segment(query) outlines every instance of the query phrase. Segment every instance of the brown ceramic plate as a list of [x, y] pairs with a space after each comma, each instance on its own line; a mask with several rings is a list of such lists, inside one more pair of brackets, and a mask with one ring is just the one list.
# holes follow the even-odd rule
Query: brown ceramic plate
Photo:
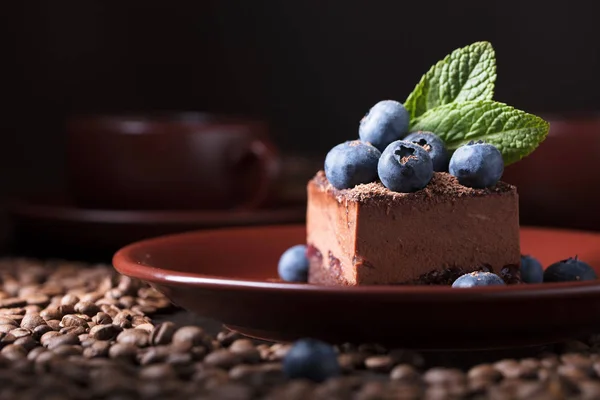
[[162, 210], [158, 211], [95, 209], [82, 208], [75, 206], [74, 202], [65, 195], [36, 197], [10, 202], [9, 209], [13, 239], [19, 251], [26, 251], [33, 248], [44, 254], [65, 257], [86, 257], [98, 253], [103, 257], [107, 252], [109, 260], [117, 249], [132, 242], [156, 236], [193, 230], [240, 226], [298, 223], [305, 219], [305, 204], [283, 205], [270, 209], [230, 211]]
[[[465, 289], [460, 290], [447, 287], [415, 286], [373, 286], [341, 288], [277, 282], [276, 264], [280, 255], [289, 246], [304, 242], [305, 235], [304, 226], [273, 226], [187, 233], [147, 240], [130, 245], [117, 252], [113, 260], [115, 268], [123, 274], [149, 282], [178, 305], [204, 316], [220, 320], [233, 329], [247, 335], [268, 340], [291, 340], [301, 337], [315, 337], [334, 342], [376, 342], [409, 348], [434, 349], [495, 348], [550, 343], [600, 329], [600, 282], [591, 282], [527, 285]], [[600, 266], [600, 234], [548, 229], [523, 228], [521, 233], [523, 253], [535, 255], [546, 265], [560, 259], [577, 254], [592, 265]]]

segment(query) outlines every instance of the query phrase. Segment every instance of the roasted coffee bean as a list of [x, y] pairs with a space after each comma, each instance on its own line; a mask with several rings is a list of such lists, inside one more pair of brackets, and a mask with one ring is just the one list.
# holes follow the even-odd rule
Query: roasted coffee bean
[[502, 373], [489, 364], [482, 364], [473, 367], [469, 370], [468, 374], [468, 378], [474, 380], [480, 380], [488, 382], [494, 382], [499, 381], [502, 377]]
[[119, 298], [118, 304], [122, 307], [129, 309], [131, 309], [135, 304], [136, 306], [136, 300], [134, 297], [130, 296], [123, 296]]
[[113, 324], [112, 323], [112, 317], [106, 313], [101, 311], [94, 316], [93, 315], [92, 321], [97, 325]]
[[97, 302], [96, 304], [100, 305], [101, 311], [113, 318], [120, 312], [119, 308], [114, 306], [115, 305], [107, 304], [103, 304], [101, 305]]
[[51, 337], [48, 341], [46, 347], [51, 350], [61, 345], [74, 345], [79, 344], [79, 340], [77, 335], [69, 334], [59, 335]]
[[115, 325], [111, 324], [107, 324], [105, 325], [97, 325], [90, 329], [89, 333], [89, 337], [98, 340], [111, 340], [117, 337], [117, 336], [122, 330], [121, 328]]
[[16, 321], [11, 318], [6, 317], [4, 316], [0, 316], [0, 325], [11, 325], [15, 326], [15, 327], [19, 325]]
[[563, 363], [567, 365], [571, 365], [578, 368], [582, 370], [591, 372], [594, 363], [590, 357], [582, 354], [572, 353], [566, 353], [568, 354], [563, 354], [560, 358]]
[[205, 335], [204, 329], [196, 326], [185, 326], [178, 329], [173, 335], [172, 340], [173, 344], [189, 346], [190, 348], [197, 345], [203, 344]]
[[54, 354], [61, 356], [68, 356], [81, 355], [84, 349], [80, 346], [63, 344], [64, 345], [59, 345], [51, 350]]
[[95, 304], [92, 300], [81, 300], [76, 304], [75, 304], [74, 308], [77, 313], [82, 314], [89, 315], [87, 316], [92, 317], [94, 316], [101, 311], [99, 306]]
[[157, 308], [153, 306], [147, 305], [142, 306], [138, 304], [131, 307], [131, 311], [141, 314], [149, 315], [153, 314], [157, 312]]
[[27, 354], [27, 349], [21, 345], [13, 344], [9, 344], [3, 348], [0, 352], [2, 356], [11, 361], [14, 361], [26, 358]]
[[60, 322], [61, 321], [57, 320], [51, 319], [52, 320], [47, 320], [46, 323], [49, 326], [54, 330], [57, 331], [61, 329]]
[[57, 307], [58, 311], [61, 316], [61, 317], [68, 314], [75, 314], [74, 305], [70, 304], [62, 304]]
[[23, 337], [32, 335], [31, 334], [31, 330], [23, 328], [17, 328], [10, 331], [10, 332], [16, 339]]
[[25, 315], [32, 313], [33, 314], [39, 314], [42, 309], [42, 308], [37, 305], [28, 305], [24, 307], [25, 311]]
[[368, 369], [373, 370], [379, 372], [389, 372], [393, 368], [394, 364], [394, 360], [389, 356], [382, 355], [380, 356], [372, 356], [365, 359], [365, 365]]
[[338, 355], [338, 362], [342, 370], [349, 372], [355, 369], [359, 369], [364, 367], [364, 363], [368, 355], [363, 353], [353, 352], [355, 353], [343, 353]]
[[465, 382], [466, 378], [463, 372], [457, 369], [436, 367], [429, 370], [422, 376], [425, 382], [431, 385], [458, 384], [461, 384]]
[[207, 366], [212, 367], [225, 369], [229, 369], [238, 364], [242, 361], [240, 356], [226, 349], [220, 349], [208, 354], [204, 359], [204, 362]]
[[390, 379], [397, 381], [413, 381], [419, 379], [419, 374], [415, 368], [410, 365], [406, 364], [400, 364], [393, 368], [390, 374]]
[[143, 350], [143, 351], [138, 354], [138, 362], [142, 365], [146, 365], [155, 363], [159, 363], [165, 361], [171, 352], [170, 348], [166, 346], [153, 346]]
[[242, 335], [236, 332], [230, 331], [220, 331], [217, 336], [217, 340], [224, 346], [229, 346], [234, 342], [239, 339], [242, 339], [243, 337]]
[[83, 356], [86, 358], [107, 357], [109, 352], [110, 344], [108, 341], [94, 341], [91, 345], [86, 347], [83, 351]]
[[87, 328], [89, 326], [88, 325], [84, 318], [82, 318], [79, 316], [68, 314], [63, 317], [60, 323], [61, 328], [62, 327], [70, 327], [75, 326]]
[[135, 326], [135, 329], [141, 330], [145, 332], [149, 335], [154, 331], [154, 325], [153, 325], [150, 323], [145, 323], [143, 324], [142, 324]]
[[47, 347], [50, 340], [51, 339], [57, 336], [58, 336], [62, 335], [58, 332], [54, 331], [50, 331], [43, 334], [40, 339], [40, 343], [44, 346]]
[[83, 326], [69, 326], [62, 328], [58, 331], [62, 334], [66, 334], [69, 333], [78, 336], [85, 333], [87, 329]]
[[19, 298], [6, 298], [4, 299], [0, 299], [0, 308], [11, 308], [22, 307], [26, 305], [27, 304], [26, 300]]
[[75, 306], [75, 304], [76, 304], [80, 301], [78, 297], [74, 295], [70, 294], [67, 294], [63, 296], [60, 302], [61, 305]]
[[28, 351], [38, 346], [38, 344], [36, 340], [34, 340], [32, 336], [22, 336], [24, 337], [17, 338], [14, 342], [15, 345], [19, 345], [23, 347]]
[[27, 296], [26, 295], [25, 300], [26, 300], [28, 305], [34, 305], [42, 307], [47, 305], [50, 301], [49, 297], [45, 294], [32, 294]]
[[142, 330], [136, 329], [123, 330], [119, 335], [118, 335], [116, 339], [118, 343], [129, 344], [133, 345], [137, 347], [146, 347], [149, 343], [149, 336], [148, 332]]
[[32, 330], [41, 325], [46, 325], [46, 321], [38, 314], [26, 314], [23, 318], [20, 325], [23, 328], [27, 329]]
[[177, 375], [172, 365], [168, 364], [154, 364], [145, 367], [140, 370], [139, 377], [145, 380], [161, 380], [174, 379]]
[[62, 318], [62, 314], [57, 307], [48, 307], [46, 308], [40, 312], [40, 316], [45, 320], [54, 320]]
[[150, 335], [150, 341], [152, 345], [161, 345], [170, 343], [176, 330], [175, 324], [171, 322], [165, 322], [156, 326]]
[[3, 324], [1, 325], [0, 326], [0, 332], [3, 333], [7, 333], [11, 331], [16, 328], [16, 326], [11, 324]]
[[35, 361], [39, 355], [49, 350], [43, 347], [36, 347], [32, 349], [31, 349], [27, 355], [27, 359], [31, 361]]
[[135, 360], [137, 350], [136, 346], [129, 344], [117, 343], [110, 347], [109, 352], [109, 358], [114, 359], [131, 360], [131, 361]]

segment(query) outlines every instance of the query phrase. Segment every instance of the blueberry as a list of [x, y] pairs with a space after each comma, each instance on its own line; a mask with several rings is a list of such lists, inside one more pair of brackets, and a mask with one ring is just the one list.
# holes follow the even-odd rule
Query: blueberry
[[542, 283], [543, 281], [544, 270], [540, 262], [536, 258], [526, 255], [521, 257], [521, 265], [520, 269], [521, 275], [523, 282], [528, 283]]
[[505, 285], [505, 282], [498, 275], [488, 272], [474, 272], [465, 274], [456, 279], [452, 285], [453, 288], [465, 288], [481, 286], [486, 286]]
[[456, 177], [461, 185], [474, 188], [484, 188], [492, 186], [496, 184], [502, 176], [504, 169], [504, 163], [500, 151], [494, 146], [481, 141], [475, 142], [472, 141], [467, 144], [458, 148], [451, 157], [449, 165], [449, 173]]
[[416, 191], [425, 187], [429, 182], [433, 175], [433, 166], [431, 158], [428, 152], [422, 147], [413, 143], [402, 141], [395, 141], [388, 146], [382, 154], [379, 160], [378, 167], [378, 171], [379, 177], [384, 186], [393, 191], [407, 193]]
[[585, 281], [598, 279], [594, 270], [591, 266], [575, 257], [559, 261], [549, 266], [544, 272], [543, 278], [544, 282], [555, 282], [578, 281]]
[[417, 144], [423, 147], [429, 154], [432, 160], [434, 172], [444, 172], [448, 170], [449, 157], [448, 152], [443, 141], [436, 135], [430, 132], [414, 132], [405, 137], [403, 140]]
[[356, 140], [346, 142], [333, 147], [326, 156], [324, 169], [326, 177], [332, 185], [338, 189], [351, 188], [359, 184], [374, 182], [377, 178], [377, 166], [379, 158], [381, 154], [379, 150], [367, 143]]
[[329, 378], [340, 374], [340, 368], [335, 350], [329, 344], [313, 339], [302, 339], [295, 342], [286, 355], [283, 360], [283, 371], [288, 378], [295, 379], [306, 379], [317, 382], [322, 382]]
[[392, 142], [401, 139], [407, 134], [409, 126], [409, 114], [407, 110], [401, 103], [391, 100], [378, 101], [360, 121], [359, 132], [359, 136], [362, 141], [368, 142], [382, 151]]
[[306, 256], [306, 245], [295, 245], [286, 250], [279, 259], [278, 268], [278, 272], [281, 279], [291, 282], [307, 282], [308, 277], [309, 263], [308, 259]]

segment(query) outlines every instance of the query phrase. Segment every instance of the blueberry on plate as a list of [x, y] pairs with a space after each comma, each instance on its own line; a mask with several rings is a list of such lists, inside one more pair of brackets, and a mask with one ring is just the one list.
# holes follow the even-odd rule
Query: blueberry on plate
[[493, 273], [487, 272], [473, 272], [471, 273], [465, 274], [456, 279], [452, 285], [453, 288], [466, 288], [482, 286], [486, 286], [505, 285], [505, 282], [497, 275]]
[[378, 171], [379, 177], [384, 186], [393, 191], [407, 193], [413, 192], [424, 188], [430, 181], [433, 175], [433, 166], [431, 158], [428, 152], [422, 147], [416, 144], [404, 141], [395, 141], [388, 146], [382, 154], [379, 160], [378, 167]]
[[382, 151], [392, 142], [401, 139], [407, 134], [409, 126], [409, 114], [407, 110], [401, 103], [391, 100], [378, 101], [360, 121], [359, 132], [359, 136], [362, 141], [368, 142]]
[[551, 265], [544, 271], [543, 280], [545, 282], [557, 282], [580, 281], [588, 281], [597, 279], [596, 273], [592, 267], [586, 263], [580, 260], [576, 256], [563, 260], [557, 262]]
[[351, 188], [359, 184], [369, 183], [377, 180], [377, 166], [379, 158], [381, 154], [379, 150], [370, 144], [356, 140], [346, 142], [333, 147], [328, 153], [325, 160], [324, 171], [328, 180], [335, 188], [340, 189]]
[[456, 177], [461, 185], [473, 188], [486, 188], [495, 185], [500, 179], [504, 170], [504, 164], [501, 153], [495, 146], [481, 141], [475, 142], [471, 141], [457, 149], [452, 156], [449, 163], [449, 170], [450, 174]]
[[537, 283], [543, 283], [544, 270], [540, 262], [535, 258], [528, 255], [521, 255], [521, 264], [520, 268], [521, 276], [523, 282], [532, 284]]
[[333, 347], [326, 343], [313, 339], [300, 339], [294, 343], [286, 355], [283, 360], [283, 371], [286, 376], [291, 379], [307, 379], [316, 382], [322, 382], [330, 378], [340, 374], [340, 367], [338, 362], [337, 355]]
[[299, 244], [291, 247], [284, 252], [280, 258], [278, 264], [278, 274], [282, 280], [290, 282], [307, 282], [308, 278], [309, 262], [306, 256], [306, 246]]
[[443, 141], [438, 136], [433, 133], [420, 131], [411, 133], [402, 140], [417, 144], [423, 147], [429, 154], [432, 160], [434, 172], [444, 172], [448, 170], [449, 157], [448, 152]]

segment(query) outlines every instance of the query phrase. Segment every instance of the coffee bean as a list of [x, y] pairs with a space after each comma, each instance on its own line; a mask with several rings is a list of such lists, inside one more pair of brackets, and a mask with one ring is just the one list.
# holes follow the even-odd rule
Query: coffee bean
[[3, 335], [0, 341], [0, 347], [4, 346], [5, 345], [14, 343], [17, 339], [12, 333], [0, 333]]
[[83, 335], [78, 336], [81, 342], [80, 344], [84, 349], [91, 346], [95, 343], [98, 342], [104, 343], [107, 341], [98, 341], [89, 337], [89, 334], [88, 334], [86, 339], [84, 339], [82, 340], [81, 336]]
[[124, 297], [120, 297], [118, 303], [119, 305], [125, 308], [130, 309], [135, 305], [136, 305], [136, 300], [134, 297], [130, 296], [122, 296]]
[[184, 353], [169, 353], [165, 361], [170, 364], [188, 364], [192, 362], [192, 355], [188, 352]]
[[200, 384], [205, 388], [209, 390], [212, 388], [219, 386], [225, 383], [229, 380], [229, 376], [228, 372], [220, 368], [208, 367], [199, 369], [193, 376], [192, 380]]
[[338, 355], [338, 362], [341, 368], [345, 371], [349, 372], [355, 369], [359, 369], [364, 367], [364, 363], [368, 355], [364, 353], [353, 352], [351, 353], [343, 353]]
[[16, 328], [9, 332], [14, 336], [14, 337], [18, 339], [19, 338], [32, 335], [31, 334], [31, 330], [23, 328]]
[[17, 360], [26, 358], [27, 354], [27, 349], [21, 345], [13, 344], [9, 344], [3, 348], [0, 352], [2, 356], [11, 361], [15, 361]]
[[159, 363], [165, 361], [168, 356], [171, 352], [170, 348], [166, 346], [154, 346], [144, 350], [143, 352], [138, 353], [138, 360], [141, 365], [146, 365], [155, 363]]
[[98, 292], [90, 292], [80, 296], [80, 303], [89, 302], [94, 303], [98, 300], [102, 298], [105, 294]]
[[61, 317], [68, 314], [75, 314], [74, 305], [70, 304], [62, 304], [57, 307], [58, 312], [61, 316]]
[[144, 316], [134, 315], [132, 320], [131, 323], [134, 328], [141, 325], [150, 324], [151, 320], [148, 317]]
[[41, 325], [46, 325], [46, 321], [38, 314], [26, 314], [23, 318], [20, 325], [23, 328], [27, 329], [32, 330]]
[[13, 317], [19, 315], [23, 316], [26, 312], [24, 308], [22, 307], [15, 307], [13, 308], [0, 308], [0, 315], [7, 316], [14, 319], [18, 322], [20, 321]]
[[74, 345], [79, 344], [79, 340], [77, 335], [67, 334], [63, 335], [59, 334], [59, 335], [51, 337], [48, 341], [46, 347], [51, 350], [61, 345]]
[[203, 344], [205, 334], [203, 329], [199, 327], [195, 326], [185, 326], [180, 328], [173, 334], [172, 341], [175, 344], [185, 345], [191, 347], [198, 345]]
[[163, 380], [174, 379], [177, 375], [172, 365], [168, 364], [154, 364], [145, 367], [140, 370], [139, 377], [144, 380]]
[[394, 360], [389, 356], [382, 355], [380, 356], [374, 356], [368, 357], [365, 361], [365, 365], [368, 369], [373, 370], [379, 372], [389, 372], [393, 368], [394, 364]]
[[0, 316], [0, 325], [9, 325], [18, 326], [17, 322], [11, 318], [6, 317], [4, 316]]
[[204, 362], [207, 366], [212, 367], [227, 369], [231, 368], [237, 364], [241, 363], [241, 357], [238, 355], [226, 349], [219, 349], [209, 354], [204, 358]]
[[217, 340], [224, 346], [229, 346], [235, 341], [239, 339], [242, 339], [243, 337], [242, 335], [236, 332], [230, 331], [220, 331], [217, 336]]
[[57, 355], [62, 356], [66, 356], [81, 355], [84, 349], [80, 346], [63, 344], [64, 345], [59, 345], [53, 348], [52, 347], [52, 352]]
[[68, 314], [63, 317], [60, 323], [61, 328], [62, 327], [82, 327], [87, 328], [88, 326], [87, 322], [82, 318], [78, 316], [70, 314]]
[[518, 361], [511, 359], [507, 359], [496, 362], [493, 367], [500, 372], [504, 377], [509, 379], [514, 378], [518, 378], [521, 373], [520, 365]]
[[458, 384], [461, 384], [465, 382], [465, 376], [463, 372], [457, 369], [449, 368], [436, 367], [429, 370], [422, 376], [425, 382], [431, 385]]
[[410, 365], [406, 364], [400, 364], [393, 368], [390, 374], [390, 379], [397, 381], [413, 381], [419, 379], [419, 375], [415, 368]]
[[252, 364], [260, 362], [261, 358], [260, 352], [255, 348], [252, 341], [248, 339], [239, 339], [233, 342], [229, 348], [229, 351], [240, 356], [242, 363]]
[[75, 306], [79, 301], [79, 298], [76, 296], [71, 294], [67, 294], [63, 296], [60, 302], [61, 305]]
[[578, 381], [585, 380], [590, 378], [590, 374], [588, 370], [581, 369], [575, 365], [571, 364], [567, 364], [558, 366], [558, 373], [562, 376], [573, 381]]
[[33, 294], [26, 296], [25, 299], [28, 305], [33, 305], [42, 307], [47, 305], [50, 301], [49, 297], [45, 294]]
[[482, 364], [473, 367], [469, 370], [468, 374], [468, 378], [474, 380], [479, 380], [487, 382], [495, 382], [499, 381], [502, 377], [502, 373], [489, 364]]
[[122, 291], [117, 288], [112, 288], [107, 292], [105, 296], [108, 298], [114, 299], [117, 300], [121, 298], [124, 295]]
[[106, 341], [94, 341], [90, 346], [86, 346], [83, 352], [83, 356], [86, 358], [104, 357], [108, 356], [110, 346], [110, 342]]
[[131, 328], [134, 315], [128, 310], [125, 310], [121, 311], [113, 317], [113, 324], [125, 329]]
[[291, 344], [279, 344], [279, 343], [271, 346], [270, 351], [270, 353], [268, 357], [268, 360], [273, 361], [278, 361], [283, 360], [283, 359], [291, 348]]
[[101, 305], [97, 303], [95, 304], [98, 304], [103, 312], [113, 318], [118, 314], [119, 314], [120, 310], [119, 308], [114, 306], [115, 305], [107, 304], [103, 304]]
[[136, 329], [123, 330], [119, 335], [118, 335], [116, 339], [118, 343], [129, 344], [133, 345], [137, 347], [146, 347], [149, 343], [149, 336], [148, 332], [142, 330]]
[[42, 347], [36, 347], [32, 349], [28, 352], [27, 359], [31, 361], [35, 361], [39, 355], [43, 353], [48, 351], [46, 348]]
[[156, 326], [150, 335], [150, 341], [152, 345], [159, 345], [166, 344], [170, 343], [176, 330], [175, 324], [171, 322], [165, 322]]
[[135, 329], [141, 330], [147, 332], [149, 336], [154, 330], [154, 325], [153, 325], [150, 323], [144, 323], [146, 324], [141, 324], [137, 326], [135, 326]]
[[38, 346], [38, 343], [30, 336], [22, 336], [24, 337], [17, 338], [14, 342], [15, 345], [19, 345], [23, 347], [28, 351]]
[[234, 366], [229, 372], [230, 378], [237, 381], [241, 381], [252, 386], [261, 387], [267, 386], [272, 386], [283, 382], [285, 378], [282, 371], [281, 364], [277, 363], [268, 363], [270, 364], [254, 365], [249, 365], [243, 364]]
[[111, 324], [104, 325], [97, 325], [90, 329], [89, 334], [90, 337], [97, 340], [111, 340], [115, 338], [122, 330], [121, 328], [115, 325]]
[[250, 349], [254, 349], [255, 348], [253, 342], [249, 339], [238, 339], [236, 340], [230, 344], [229, 350], [234, 353], [239, 353], [244, 352]]
[[579, 382], [578, 387], [580, 394], [582, 400], [595, 400], [600, 399], [600, 382], [596, 381], [586, 380], [588, 381], [583, 381]]
[[0, 299], [0, 308], [13, 308], [25, 306], [27, 304], [26, 300], [19, 298], [7, 298], [3, 299]]
[[153, 314], [157, 312], [157, 308], [153, 306], [147, 305], [142, 306], [138, 304], [131, 307], [131, 311], [141, 314], [149, 315]]
[[113, 324], [112, 323], [112, 317], [106, 313], [99, 311], [94, 317], [93, 315], [92, 321], [97, 325]]
[[136, 355], [137, 349], [134, 345], [121, 343], [117, 343], [110, 347], [109, 352], [109, 356], [111, 359], [134, 360]]
[[563, 354], [560, 358], [564, 364], [571, 365], [580, 369], [591, 372], [594, 364], [590, 357], [588, 357], [582, 354], [574, 353], [566, 353], [568, 354]]
[[86, 332], [86, 328], [82, 326], [69, 326], [67, 327], [62, 328], [58, 331], [62, 334], [66, 334], [68, 333], [79, 336], [83, 334]]
[[50, 331], [43, 334], [40, 339], [40, 343], [44, 346], [47, 347], [49, 343], [50, 340], [55, 337], [62, 335], [58, 332], [54, 331]]
[[25, 311], [25, 315], [32, 313], [35, 314], [39, 314], [42, 308], [40, 306], [36, 305], [28, 305], [24, 307]]
[[62, 314], [61, 313], [57, 307], [48, 307], [46, 308], [40, 312], [40, 316], [45, 320], [54, 320], [62, 318]]
[[5, 333], [7, 333], [13, 330], [17, 326], [10, 324], [1, 324], [0, 327], [0, 332]]
[[57, 331], [61, 329], [60, 322], [59, 320], [51, 319], [46, 321], [46, 324], [52, 328], [53, 330]]

